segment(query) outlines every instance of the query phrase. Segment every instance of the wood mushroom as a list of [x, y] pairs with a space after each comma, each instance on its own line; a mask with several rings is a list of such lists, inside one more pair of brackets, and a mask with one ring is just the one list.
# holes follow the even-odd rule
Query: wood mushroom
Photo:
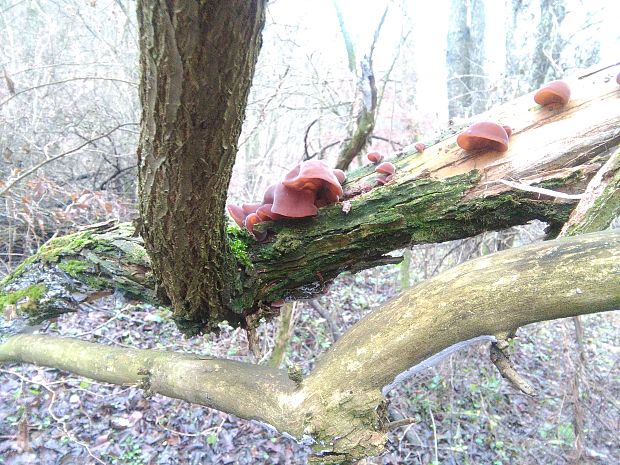
[[390, 162], [384, 162], [376, 167], [375, 171], [382, 175], [377, 178], [377, 182], [382, 185], [387, 183], [392, 180], [395, 172], [395, 166]]
[[475, 123], [457, 136], [457, 144], [466, 151], [485, 150], [491, 150], [501, 152], [508, 150], [508, 141], [509, 137], [505, 128], [497, 123], [488, 121]]
[[373, 163], [376, 164], [380, 163], [383, 160], [384, 156], [378, 152], [371, 152], [367, 154], [367, 159]]
[[559, 80], [552, 81], [544, 85], [538, 90], [534, 96], [535, 102], [543, 106], [555, 103], [565, 105], [569, 101], [571, 93], [570, 88], [566, 82]]

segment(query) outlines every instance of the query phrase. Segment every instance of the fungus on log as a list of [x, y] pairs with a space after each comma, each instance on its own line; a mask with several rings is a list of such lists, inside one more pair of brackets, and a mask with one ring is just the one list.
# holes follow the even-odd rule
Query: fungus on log
[[565, 82], [560, 80], [552, 81], [542, 86], [534, 95], [534, 101], [543, 106], [555, 103], [562, 105], [567, 104], [570, 99], [571, 93], [569, 85]]
[[367, 154], [367, 159], [373, 163], [376, 164], [380, 163], [383, 160], [384, 156], [378, 152], [371, 152]]
[[[439, 242], [467, 237], [486, 231], [504, 228], [537, 219], [555, 225], [564, 223], [590, 179], [606, 161], [620, 143], [620, 111], [618, 87], [614, 80], [600, 74], [594, 74], [572, 83], [572, 98], [560, 111], [550, 112], [533, 105], [531, 93], [494, 109], [482, 117], [487, 120], [509, 121], [513, 131], [508, 150], [501, 153], [467, 152], [457, 147], [455, 130], [428, 141], [427, 149], [421, 154], [412, 147], [390, 158], [399, 174], [392, 182], [380, 188], [372, 188], [376, 183], [375, 165], [367, 165], [348, 173], [342, 190], [347, 207], [333, 205], [320, 208], [313, 217], [256, 224], [253, 231], [260, 231], [267, 226], [272, 233], [261, 244], [237, 228], [229, 228], [229, 242], [237, 260], [242, 287], [231, 290], [234, 297], [229, 312], [243, 317], [260, 316], [265, 303], [284, 299], [311, 298], [323, 292], [330, 281], [344, 271], [355, 271], [397, 261], [389, 252], [413, 244]], [[17, 312], [21, 304], [33, 310], [19, 314], [29, 322], [78, 308], [80, 301], [113, 289], [119, 289], [138, 299], [155, 299], [149, 260], [132, 226], [126, 224], [98, 227], [52, 240], [2, 283], [0, 292], [14, 296], [32, 286], [41, 285], [42, 291], [16, 301]], [[188, 333], [202, 330], [205, 320], [217, 326], [217, 317], [205, 314], [200, 321], [182, 320]]]
[[473, 124], [460, 134], [457, 138], [457, 144], [462, 148], [469, 151], [486, 150], [501, 152], [508, 150], [508, 143], [509, 135], [504, 126], [498, 124], [490, 121], [481, 121]]

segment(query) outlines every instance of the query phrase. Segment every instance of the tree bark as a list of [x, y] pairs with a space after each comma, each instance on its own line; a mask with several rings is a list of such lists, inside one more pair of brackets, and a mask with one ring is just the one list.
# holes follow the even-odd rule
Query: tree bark
[[260, 46], [265, 14], [265, 0], [234, 0], [223, 2], [218, 0], [171, 2], [160, 0], [140, 0], [138, 4], [142, 75], [140, 98], [143, 110], [139, 148], [139, 194], [142, 225], [141, 230], [157, 282], [161, 284], [171, 302], [177, 320], [201, 321], [208, 329], [213, 321], [226, 320], [237, 325], [241, 320], [241, 314], [233, 311], [232, 299], [236, 289], [241, 287], [234, 259], [227, 242], [224, 208], [248, 95]]
[[109, 347], [74, 340], [38, 335], [15, 335], [0, 345], [0, 362], [26, 362], [55, 367], [114, 384], [137, 384], [148, 391], [191, 401], [229, 412], [244, 418], [259, 419], [312, 445], [321, 462], [336, 463], [381, 453], [385, 444], [387, 419], [383, 396], [394, 384], [481, 337], [513, 333], [518, 327], [535, 322], [620, 308], [620, 231], [613, 230], [538, 243], [482, 257], [460, 265], [407, 291], [357, 323], [320, 358], [313, 372], [303, 380], [289, 381], [284, 371], [245, 363], [196, 357], [192, 355]]

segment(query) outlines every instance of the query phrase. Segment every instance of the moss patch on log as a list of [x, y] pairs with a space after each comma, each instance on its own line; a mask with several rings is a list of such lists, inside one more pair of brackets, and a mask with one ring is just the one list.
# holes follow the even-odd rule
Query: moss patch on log
[[7, 305], [16, 305], [19, 312], [24, 311], [29, 312], [35, 310], [39, 301], [45, 294], [47, 289], [45, 285], [41, 283], [37, 284], [34, 284], [18, 290], [10, 292], [0, 292], [0, 311], [3, 311]]

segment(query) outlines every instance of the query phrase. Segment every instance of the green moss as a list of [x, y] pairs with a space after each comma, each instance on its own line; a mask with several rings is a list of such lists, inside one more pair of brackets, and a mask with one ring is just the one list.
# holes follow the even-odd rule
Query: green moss
[[103, 278], [101, 278], [94, 276], [86, 276], [84, 279], [87, 285], [94, 289], [109, 289], [111, 284], [110, 281]]
[[11, 282], [12, 282], [21, 275], [25, 271], [27, 267], [36, 261], [36, 255], [34, 255], [29, 257], [17, 266], [11, 273], [0, 280], [0, 287], [2, 287]]
[[0, 310], [4, 309], [6, 305], [14, 305], [20, 302], [19, 311], [27, 311], [34, 310], [38, 302], [45, 294], [47, 290], [46, 286], [43, 284], [35, 284], [16, 291], [5, 293], [0, 291]]
[[289, 254], [296, 251], [303, 245], [301, 240], [290, 235], [286, 232], [280, 232], [277, 237], [275, 242], [273, 246], [273, 250], [279, 252], [283, 254]]
[[91, 245], [94, 241], [90, 232], [79, 232], [77, 233], [71, 234], [52, 239], [42, 246], [35, 256], [38, 259], [42, 262], [52, 263], [56, 263], [61, 256], [66, 255], [75, 255], [81, 251], [84, 247]]
[[77, 279], [81, 273], [87, 272], [90, 267], [86, 262], [78, 260], [66, 260], [59, 263], [58, 266], [59, 268], [71, 276]]
[[123, 248], [123, 250], [127, 255], [130, 261], [134, 263], [145, 265], [145, 266], [150, 264], [150, 258], [144, 247], [133, 244], [133, 246], [129, 248]]
[[556, 178], [540, 182], [532, 185], [535, 187], [550, 189], [562, 188], [568, 185], [577, 184], [575, 183], [581, 182], [586, 178], [581, 170], [577, 170], [562, 178]]
[[252, 262], [248, 253], [248, 241], [251, 240], [249, 234], [235, 225], [229, 225], [227, 228], [228, 238], [228, 242], [232, 252], [238, 262], [242, 263], [245, 267], [250, 268], [252, 267]]

